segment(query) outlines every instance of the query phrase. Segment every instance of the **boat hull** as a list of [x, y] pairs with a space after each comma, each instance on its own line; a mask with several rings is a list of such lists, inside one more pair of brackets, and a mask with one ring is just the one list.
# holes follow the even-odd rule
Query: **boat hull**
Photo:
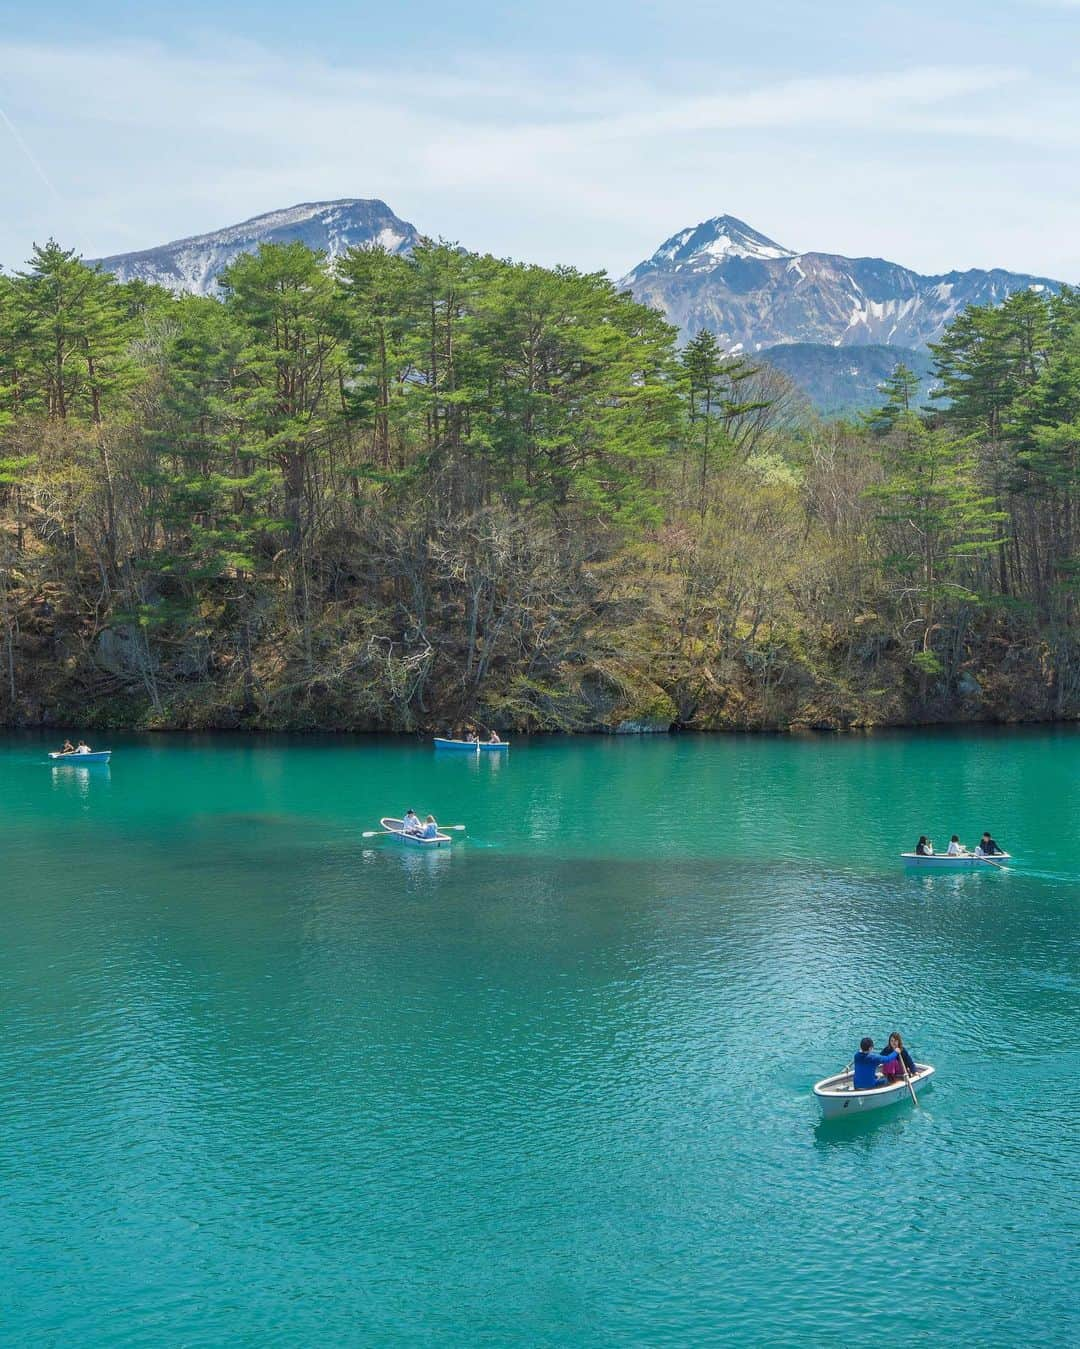
[[[824, 1118], [855, 1115], [900, 1104], [911, 1099], [907, 1083], [903, 1078], [872, 1089], [856, 1090], [851, 1086], [853, 1075], [849, 1070], [816, 1083], [813, 1089]], [[916, 1063], [916, 1073], [908, 1078], [917, 1095], [928, 1088], [935, 1071], [932, 1065]]]
[[111, 755], [111, 750], [78, 754], [74, 753], [50, 752], [49, 757], [54, 764], [63, 764], [77, 766], [83, 766], [91, 764], [109, 763]]
[[474, 753], [483, 752], [496, 752], [509, 750], [509, 742], [482, 742], [447, 739], [434, 737], [434, 746], [436, 750], [447, 751], [470, 752]]
[[402, 822], [401, 818], [385, 817], [380, 820], [380, 824], [386, 834], [397, 841], [409, 846], [424, 848], [437, 848], [450, 845], [453, 841], [451, 836], [443, 834], [437, 834], [432, 838], [423, 838], [413, 834], [406, 833], [402, 827]]
[[996, 866], [1004, 865], [1012, 860], [1010, 854], [1002, 852], [989, 857], [983, 857], [970, 854], [951, 856], [944, 854], [921, 855], [914, 853], [902, 853], [901, 857], [905, 865], [930, 869], [979, 869], [992, 870]]

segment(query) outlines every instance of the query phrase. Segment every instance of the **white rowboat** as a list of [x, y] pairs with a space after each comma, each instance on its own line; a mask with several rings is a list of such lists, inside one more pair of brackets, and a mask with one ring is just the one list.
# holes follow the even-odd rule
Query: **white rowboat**
[[906, 865], [947, 869], [953, 868], [982, 869], [993, 869], [995, 865], [1000, 866], [1011, 861], [1011, 855], [1004, 852], [984, 856], [974, 853], [966, 853], [958, 855], [938, 854], [923, 855], [912, 852], [901, 853], [901, 858]]
[[508, 750], [509, 742], [500, 741], [494, 742], [488, 741], [462, 740], [434, 737], [434, 746], [436, 750], [444, 750], [463, 751], [477, 753], [487, 751], [499, 751]]
[[853, 1086], [853, 1073], [850, 1068], [814, 1084], [813, 1091], [819, 1102], [824, 1118], [831, 1118], [843, 1115], [854, 1115], [864, 1111], [884, 1108], [910, 1100], [908, 1081], [918, 1094], [920, 1088], [928, 1088], [935, 1071], [933, 1065], [916, 1063], [916, 1072], [906, 1079], [902, 1076], [888, 1081], [880, 1079], [881, 1085], [875, 1088], [855, 1090]]
[[434, 837], [424, 838], [404, 831], [402, 818], [384, 817], [379, 822], [386, 834], [408, 845], [426, 848], [437, 848], [451, 844], [453, 840], [450, 835], [437, 833]]
[[77, 766], [99, 763], [109, 763], [112, 750], [105, 751], [77, 752], [49, 752], [50, 759], [55, 763], [71, 764]]

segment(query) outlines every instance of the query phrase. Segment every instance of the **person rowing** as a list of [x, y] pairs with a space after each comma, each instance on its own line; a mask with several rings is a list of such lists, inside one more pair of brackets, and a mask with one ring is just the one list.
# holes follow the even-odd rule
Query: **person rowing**
[[860, 1040], [860, 1048], [853, 1058], [853, 1089], [858, 1090], [867, 1090], [889, 1085], [887, 1081], [878, 1080], [877, 1069], [898, 1060], [900, 1056], [898, 1050], [892, 1050], [883, 1055], [874, 1053], [874, 1040], [868, 1036]]
[[62, 749], [59, 753], [64, 754], [70, 754], [75, 752], [75, 747], [69, 739], [65, 739]]
[[980, 856], [989, 857], [1002, 854], [1004, 850], [1000, 848], [988, 831], [984, 831], [982, 836], [975, 850], [975, 855]]
[[882, 1075], [888, 1080], [894, 1080], [902, 1077], [906, 1068], [908, 1075], [914, 1075], [916, 1071], [916, 1065], [912, 1056], [905, 1047], [900, 1033], [894, 1031], [888, 1036], [887, 1045], [887, 1051], [896, 1051], [899, 1057], [891, 1062], [886, 1062], [881, 1068]]
[[406, 812], [402, 820], [402, 832], [411, 835], [421, 835], [423, 826], [416, 813], [410, 808]]

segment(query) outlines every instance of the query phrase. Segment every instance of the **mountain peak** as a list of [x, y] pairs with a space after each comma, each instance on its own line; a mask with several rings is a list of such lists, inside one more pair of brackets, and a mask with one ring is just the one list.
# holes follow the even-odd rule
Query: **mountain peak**
[[284, 243], [298, 241], [333, 258], [354, 246], [380, 247], [392, 253], [408, 253], [420, 238], [413, 225], [399, 218], [381, 199], [345, 199], [304, 203], [266, 213], [210, 233], [176, 240], [147, 250], [98, 259], [98, 265], [121, 281], [137, 278], [177, 291], [207, 295], [217, 293], [217, 276], [241, 253], [254, 252], [261, 243]]
[[823, 343], [839, 347], [883, 345], [920, 349], [937, 340], [948, 323], [968, 305], [999, 305], [1013, 291], [1027, 288], [1057, 292], [1061, 284], [1049, 278], [992, 270], [927, 276], [887, 260], [817, 252], [793, 253], [730, 215], [721, 215], [675, 234], [620, 282], [639, 300], [658, 309], [689, 338], [704, 328], [713, 332], [727, 351], [757, 351], [785, 343]]
[[694, 227], [685, 229], [665, 240], [648, 261], [641, 264], [625, 278], [625, 284], [631, 284], [645, 271], [685, 272], [702, 273], [711, 271], [731, 258], [765, 260], [775, 260], [795, 257], [794, 252], [780, 245], [734, 216], [724, 214], [705, 220]]

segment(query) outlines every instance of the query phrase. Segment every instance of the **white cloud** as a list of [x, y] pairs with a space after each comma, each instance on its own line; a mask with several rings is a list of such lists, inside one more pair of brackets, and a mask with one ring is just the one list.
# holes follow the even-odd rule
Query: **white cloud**
[[[183, 54], [145, 43], [90, 47], [0, 42], [8, 109], [64, 201], [49, 198], [13, 144], [0, 141], [0, 164], [13, 191], [0, 227], [0, 258], [17, 264], [34, 240], [51, 232], [90, 256], [150, 245], [299, 201], [341, 196], [379, 196], [421, 228], [502, 254], [621, 270], [650, 253], [662, 235], [728, 209], [795, 246], [885, 252], [914, 265], [997, 263], [1042, 270], [1040, 232], [1062, 227], [1078, 203], [1061, 195], [1055, 204], [1032, 172], [1029, 200], [1038, 201], [1029, 257], [990, 256], [1001, 213], [988, 210], [994, 184], [975, 158], [990, 141], [990, 160], [1013, 152], [1034, 162], [1049, 149], [1075, 148], [1080, 137], [1080, 100], [1071, 87], [1048, 86], [1009, 66], [923, 66], [893, 71], [752, 82], [733, 73], [706, 90], [673, 88], [600, 65], [578, 65], [558, 78], [511, 62], [443, 64], [439, 70], [386, 71], [274, 56], [249, 43], [219, 44], [212, 54]], [[955, 234], [903, 235], [906, 221], [920, 216], [929, 191], [940, 222], [956, 221]]]

